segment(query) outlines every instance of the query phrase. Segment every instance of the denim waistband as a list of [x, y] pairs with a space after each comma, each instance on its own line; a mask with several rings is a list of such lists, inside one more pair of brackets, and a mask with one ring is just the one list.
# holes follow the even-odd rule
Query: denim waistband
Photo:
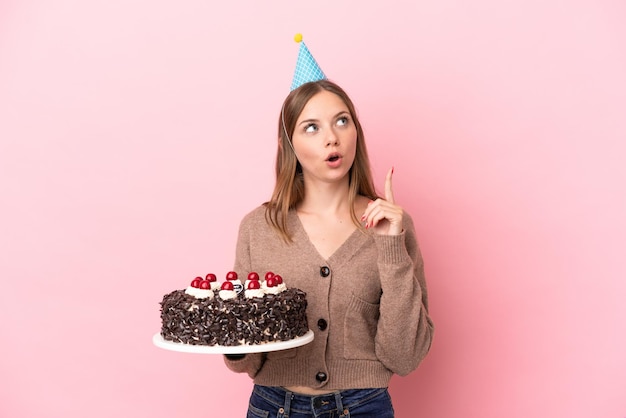
[[307, 395], [295, 393], [287, 390], [282, 387], [274, 387], [254, 385], [253, 392], [279, 407], [283, 407], [287, 415], [292, 412], [299, 413], [313, 413], [315, 417], [330, 411], [337, 411], [339, 416], [347, 415], [347, 410], [354, 406], [367, 401], [372, 398], [387, 390], [387, 388], [359, 389], [353, 389], [333, 392], [321, 395]]

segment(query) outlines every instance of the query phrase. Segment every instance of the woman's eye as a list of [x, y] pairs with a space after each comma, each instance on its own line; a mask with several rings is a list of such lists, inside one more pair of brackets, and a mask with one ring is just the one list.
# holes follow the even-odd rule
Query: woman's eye
[[305, 126], [305, 132], [309, 133], [316, 132], [318, 129], [317, 125], [312, 123]]
[[340, 117], [337, 121], [337, 125], [340, 126], [344, 126], [348, 124], [349, 120], [347, 116], [342, 116], [344, 117]]

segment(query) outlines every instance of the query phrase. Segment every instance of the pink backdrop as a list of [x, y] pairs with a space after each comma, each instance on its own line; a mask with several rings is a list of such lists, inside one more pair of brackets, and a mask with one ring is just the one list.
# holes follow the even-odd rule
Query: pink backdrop
[[1, 276], [0, 417], [243, 417], [251, 384], [247, 377], [228, 372], [219, 357], [174, 353], [155, 348], [150, 341], [160, 324], [158, 303], [163, 294], [210, 270], [221, 275], [231, 268], [239, 218], [271, 194], [277, 112], [290, 84], [297, 48], [291, 37], [300, 31], [325, 71], [353, 96], [363, 121], [379, 185], [388, 167], [394, 165], [396, 198], [413, 214], [425, 256], [436, 334], [432, 352], [415, 374], [391, 380], [398, 417], [626, 417], [625, 237], [626, 233], [626, 34], [624, 1], [535, 1], [339, 2], [257, 2], [57, 0], [53, 2], [6, 0], [0, 4], [0, 268]]

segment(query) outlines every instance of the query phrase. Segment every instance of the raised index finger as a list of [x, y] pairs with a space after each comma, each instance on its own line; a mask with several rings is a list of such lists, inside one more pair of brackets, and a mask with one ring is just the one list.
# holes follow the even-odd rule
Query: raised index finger
[[388, 172], [386, 176], [385, 185], [385, 200], [393, 204], [395, 204], [392, 187], [392, 177], [394, 169], [393, 166]]

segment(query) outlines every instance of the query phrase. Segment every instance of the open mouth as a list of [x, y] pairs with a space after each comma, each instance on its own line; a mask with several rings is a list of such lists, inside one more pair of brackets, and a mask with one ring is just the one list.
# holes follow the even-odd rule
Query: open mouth
[[327, 159], [327, 161], [332, 162], [333, 162], [337, 161], [340, 157], [340, 155], [338, 154], [331, 154]]

